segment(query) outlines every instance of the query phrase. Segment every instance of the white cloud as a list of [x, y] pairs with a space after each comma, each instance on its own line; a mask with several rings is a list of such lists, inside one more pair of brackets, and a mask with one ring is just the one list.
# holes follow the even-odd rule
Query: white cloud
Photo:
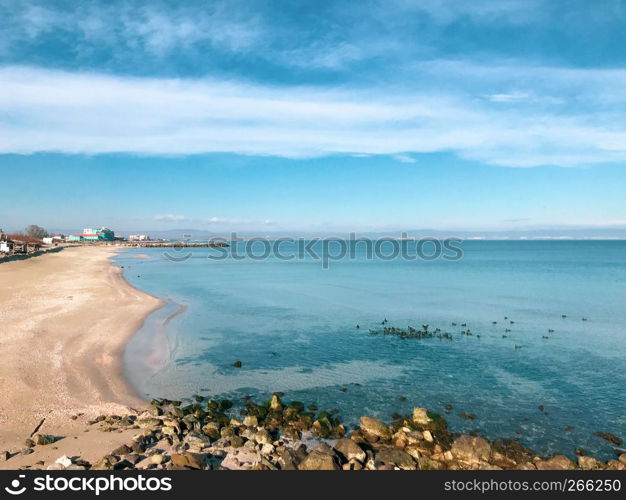
[[416, 159], [409, 155], [403, 154], [395, 154], [397, 155], [393, 155], [393, 158], [398, 161], [402, 163], [415, 163]]
[[154, 219], [158, 221], [173, 222], [184, 221], [188, 219], [183, 215], [165, 214], [158, 214], [154, 216]]
[[[532, 166], [546, 164], [566, 166], [626, 161], [626, 122], [614, 105], [626, 100], [620, 89], [626, 84], [626, 70], [572, 70], [553, 68], [521, 68], [525, 82], [550, 77], [549, 83], [526, 90], [518, 80], [514, 91], [509, 88], [516, 73], [504, 66], [505, 75], [493, 68], [442, 61], [423, 67], [433, 88], [410, 89], [376, 88], [355, 90], [260, 86], [230, 81], [133, 78], [19, 67], [0, 67], [0, 153], [29, 153], [45, 151], [94, 154], [119, 152], [149, 155], [181, 155], [216, 152], [303, 157], [337, 154], [368, 155], [395, 155], [399, 161], [407, 161], [414, 153], [450, 151], [462, 157], [504, 166]], [[452, 73], [462, 76], [467, 87], [444, 91], [438, 90], [437, 79], [445, 79]], [[552, 100], [555, 85], [565, 89], [559, 99], [568, 99], [568, 105]], [[486, 95], [501, 96], [494, 102], [484, 98], [486, 85], [498, 90]], [[605, 88], [608, 76], [614, 83], [615, 93]], [[502, 106], [510, 97], [514, 98], [516, 106]], [[474, 92], [473, 79], [483, 82]]]

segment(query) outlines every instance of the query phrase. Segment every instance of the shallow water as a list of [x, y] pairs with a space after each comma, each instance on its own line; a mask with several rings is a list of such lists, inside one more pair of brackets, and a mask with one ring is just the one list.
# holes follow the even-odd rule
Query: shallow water
[[[343, 421], [350, 424], [365, 413], [389, 421], [391, 412], [408, 413], [414, 405], [442, 412], [447, 403], [455, 408], [446, 416], [454, 431], [475, 430], [492, 438], [515, 436], [541, 454], [563, 452], [572, 455], [576, 446], [608, 459], [614, 447], [592, 433], [605, 430], [626, 438], [626, 241], [466, 241], [461, 245], [465, 256], [459, 261], [368, 260], [358, 251], [356, 259], [333, 262], [327, 270], [314, 260], [208, 260], [214, 249], [195, 249], [190, 259], [176, 263], [163, 258], [163, 249], [123, 250], [116, 259], [129, 282], [169, 302], [167, 306], [151, 316], [125, 349], [126, 376], [141, 395], [184, 399], [196, 393], [214, 396], [266, 396], [275, 391], [285, 391], [285, 398], [339, 410]], [[428, 325], [453, 333], [453, 340], [411, 339], [369, 334], [368, 328], [380, 328], [384, 317], [395, 327]], [[478, 415], [474, 421], [458, 418], [461, 411]], [[461, 323], [467, 323], [474, 336], [461, 335]], [[236, 359], [243, 362], [242, 369], [231, 366]], [[146, 254], [149, 259], [136, 259], [136, 254]], [[503, 337], [505, 327], [512, 331]]]

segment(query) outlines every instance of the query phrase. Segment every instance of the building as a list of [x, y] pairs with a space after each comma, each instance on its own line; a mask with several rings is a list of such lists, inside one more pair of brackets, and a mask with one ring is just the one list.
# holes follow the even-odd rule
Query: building
[[0, 252], [3, 253], [8, 253], [11, 251], [11, 247], [10, 243], [6, 240], [2, 240], [4, 241], [0, 241]]
[[42, 240], [44, 244], [45, 244], [49, 245], [53, 243], [53, 238], [51, 237], [44, 237]]
[[150, 240], [150, 237], [148, 235], [142, 234], [138, 234], [136, 235], [129, 235], [128, 240], [129, 241], [146, 241]]
[[103, 228], [85, 228], [81, 234], [70, 235], [68, 238], [68, 241], [86, 241], [90, 242], [107, 241], [115, 241], [115, 236], [113, 231], [107, 228], [101, 227]]

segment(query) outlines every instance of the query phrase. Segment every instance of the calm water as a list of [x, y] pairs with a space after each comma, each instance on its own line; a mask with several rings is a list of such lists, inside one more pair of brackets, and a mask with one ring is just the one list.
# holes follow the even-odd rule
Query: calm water
[[[458, 261], [396, 261], [367, 260], [359, 253], [356, 259], [332, 263], [325, 271], [317, 261], [207, 259], [214, 249], [196, 249], [190, 259], [179, 263], [163, 259], [163, 249], [124, 250], [117, 259], [130, 283], [169, 302], [167, 306], [150, 317], [127, 347], [125, 359], [128, 378], [142, 395], [185, 399], [195, 393], [214, 396], [265, 396], [274, 391], [284, 391], [287, 398], [338, 410], [346, 423], [354, 423], [359, 415], [368, 414], [389, 421], [391, 412], [406, 413], [419, 404], [440, 412], [447, 403], [454, 406], [447, 418], [455, 431], [475, 430], [492, 438], [517, 436], [540, 453], [565, 452], [571, 455], [577, 446], [604, 457], [612, 457], [612, 446], [592, 433], [599, 430], [626, 437], [626, 241], [516, 241], [486, 242], [463, 242], [464, 258]], [[428, 325], [453, 333], [453, 341], [369, 335], [368, 328], [379, 328], [384, 317], [397, 327]], [[466, 323], [475, 336], [467, 337], [450, 323]], [[460, 412], [476, 413], [476, 421], [459, 419]], [[244, 363], [242, 369], [231, 366], [238, 359]], [[512, 330], [503, 338], [505, 328]]]

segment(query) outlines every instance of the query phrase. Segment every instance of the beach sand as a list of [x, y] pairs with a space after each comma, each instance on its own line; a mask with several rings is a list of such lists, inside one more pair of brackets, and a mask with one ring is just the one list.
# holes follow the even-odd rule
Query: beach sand
[[[112, 247], [79, 247], [65, 249], [61, 252], [0, 265], [0, 450], [18, 451], [41, 420], [46, 419], [38, 432], [66, 436], [52, 446], [36, 446], [36, 453], [1, 463], [0, 468], [14, 468], [43, 459], [47, 464], [62, 455], [65, 446], [87, 459], [100, 457], [106, 449], [128, 441], [128, 433], [85, 432], [85, 422], [101, 414], [124, 414], [145, 406], [145, 402], [138, 398], [123, 378], [122, 354], [125, 344], [150, 313], [163, 305], [161, 301], [129, 285], [122, 277], [120, 268], [112, 264], [110, 259], [116, 250]], [[73, 421], [70, 416], [84, 414]]]

